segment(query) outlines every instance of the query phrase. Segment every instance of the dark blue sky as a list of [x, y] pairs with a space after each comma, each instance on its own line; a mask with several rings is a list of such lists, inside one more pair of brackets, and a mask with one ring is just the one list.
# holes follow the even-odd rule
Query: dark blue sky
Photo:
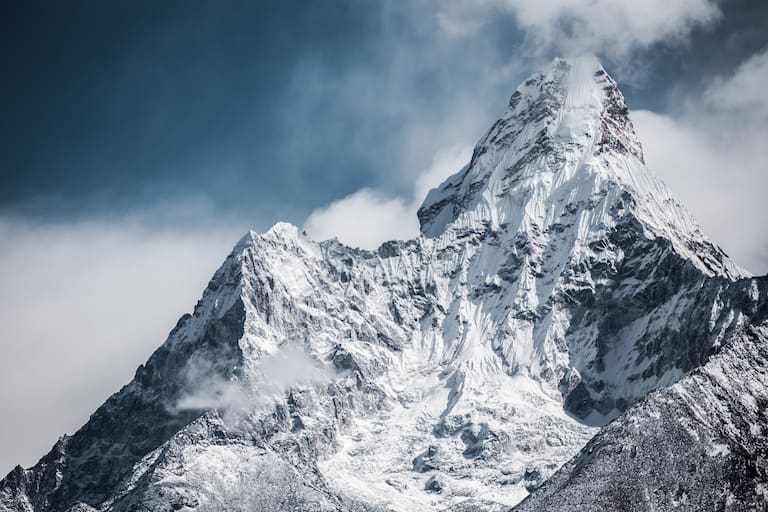
[[[149, 206], [178, 203], [204, 206], [205, 212], [261, 229], [282, 218], [299, 224], [311, 210], [368, 185], [396, 194], [409, 190], [415, 174], [428, 165], [436, 149], [451, 143], [476, 140], [501, 110], [517, 83], [543, 60], [555, 56], [555, 49], [531, 57], [527, 51], [526, 38], [511, 15], [501, 13], [471, 38], [451, 39], [440, 34], [429, 3], [415, 2], [399, 7], [366, 0], [325, 2], [76, 1], [4, 3], [0, 15], [2, 46], [0, 188], [0, 213], [57, 221], [120, 214]], [[767, 2], [732, 0], [722, 3], [723, 19], [706, 29], [695, 29], [687, 44], [660, 43], [622, 58], [604, 58], [605, 66], [622, 81], [631, 109], [673, 110], [675, 91], [696, 94], [713, 75], [730, 72], [748, 55], [766, 46]], [[631, 59], [642, 60], [643, 73], [633, 73]], [[504, 74], [488, 79], [490, 70], [507, 68]]]

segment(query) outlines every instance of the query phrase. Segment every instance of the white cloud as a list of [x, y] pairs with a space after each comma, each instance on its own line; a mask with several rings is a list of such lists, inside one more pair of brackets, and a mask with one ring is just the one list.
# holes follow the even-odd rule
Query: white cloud
[[764, 142], [768, 139], [768, 98], [761, 92], [768, 81], [768, 51], [748, 59], [731, 77], [722, 77], [714, 81], [701, 97], [690, 99], [682, 111], [674, 115], [664, 115], [646, 111], [632, 112], [632, 118], [644, 147], [647, 164], [665, 180], [698, 220], [704, 230], [738, 262], [754, 273], [761, 274], [768, 272], [768, 216], [765, 209], [765, 192], [768, 188], [768, 151]]
[[218, 225], [188, 229], [165, 229], [140, 216], [110, 221], [53, 225], [35, 225], [24, 221], [0, 218], [0, 238], [4, 247], [0, 254], [0, 280], [3, 292], [0, 296], [0, 403], [3, 419], [0, 423], [0, 473], [4, 474], [17, 464], [30, 465], [50, 449], [59, 435], [76, 431], [106, 398], [129, 381], [138, 365], [161, 344], [181, 314], [191, 310], [210, 277], [242, 233]]
[[759, 121], [762, 126], [768, 117], [768, 100], [766, 96], [766, 84], [768, 84], [768, 50], [751, 57], [739, 66], [732, 76], [716, 79], [706, 92], [705, 97], [707, 103], [716, 109], [730, 114], [738, 113], [748, 120]]
[[336, 237], [345, 244], [368, 249], [375, 249], [383, 242], [388, 240], [412, 238], [418, 234], [419, 226], [416, 213], [428, 191], [462, 168], [470, 160], [472, 145], [460, 144], [437, 151], [431, 166], [417, 177], [412, 197], [407, 198], [387, 197], [381, 192], [365, 188], [312, 212], [305, 221], [304, 228], [312, 237], [321, 240]]
[[460, 0], [442, 4], [438, 14], [439, 26], [451, 37], [472, 35], [486, 22], [491, 20], [499, 12], [513, 15], [519, 25], [532, 39], [531, 47], [543, 50], [555, 49], [573, 54], [588, 52], [599, 52], [614, 55], [623, 55], [635, 49], [647, 47], [657, 42], [684, 39], [694, 27], [706, 25], [718, 19], [721, 14], [714, 0], [678, 0], [671, 2], [664, 0], [592, 0], [588, 2], [581, 0], [486, 0], [468, 2]]
[[415, 216], [411, 211], [411, 205], [399, 198], [386, 198], [379, 192], [365, 188], [310, 213], [304, 224], [304, 229], [314, 238], [322, 240], [336, 237], [345, 244], [374, 250], [383, 241], [410, 237], [419, 227]]
[[286, 344], [278, 351], [264, 358], [249, 378], [254, 381], [226, 380], [217, 372], [217, 361], [201, 359], [192, 359], [185, 370], [185, 390], [177, 401], [169, 406], [169, 411], [173, 413], [186, 410], [198, 410], [219, 409], [227, 422], [235, 422], [254, 410], [272, 406], [274, 402], [283, 400], [287, 391], [296, 386], [316, 386], [330, 383], [335, 375], [334, 371], [313, 358], [298, 346]]

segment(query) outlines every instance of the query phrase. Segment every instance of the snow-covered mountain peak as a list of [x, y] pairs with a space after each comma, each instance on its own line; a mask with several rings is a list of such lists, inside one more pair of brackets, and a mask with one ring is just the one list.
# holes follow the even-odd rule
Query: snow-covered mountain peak
[[[545, 70], [534, 74], [520, 85], [510, 99], [509, 107], [503, 118], [512, 118], [527, 111], [536, 111], [536, 119], [546, 126], [548, 135], [560, 139], [593, 138], [597, 135], [602, 135], [594, 142], [600, 146], [608, 145], [614, 150], [632, 154], [643, 160], [641, 147], [629, 118], [624, 98], [616, 82], [593, 55], [566, 59], [555, 58]], [[531, 121], [526, 115], [525, 121]]]
[[762, 284], [738, 278], [743, 275], [701, 232], [690, 215], [646, 168], [620, 91], [595, 59], [557, 59], [518, 87], [503, 115], [477, 145], [470, 164], [429, 194], [419, 213], [423, 234], [412, 240], [384, 242], [375, 252], [348, 247], [334, 239], [316, 243], [291, 224], [278, 223], [261, 235], [252, 231], [241, 239], [208, 284], [192, 314], [183, 316], [162, 346], [137, 371], [134, 380], [100, 407], [81, 430], [67, 438], [30, 470], [17, 469], [0, 483], [0, 512], [110, 512], [186, 510], [311, 510], [341, 512], [502, 510], [516, 503], [586, 444], [595, 431], [652, 390], [676, 382], [739, 334], [765, 303]]
[[563, 249], [570, 253], [603, 237], [628, 215], [639, 222], [646, 236], [668, 239], [677, 251], [707, 273], [735, 277], [749, 275], [729, 261], [705, 236], [694, 219], [669, 190], [645, 165], [641, 146], [628, 115], [628, 109], [616, 83], [593, 56], [573, 59], [555, 59], [545, 71], [533, 75], [518, 87], [503, 115], [477, 144], [470, 163], [429, 193], [418, 212], [422, 233], [430, 238], [443, 237], [453, 238], [469, 231], [507, 232], [510, 237], [521, 236], [547, 243], [540, 235], [565, 226], [579, 226], [576, 230], [565, 230], [569, 235]]
[[277, 237], [292, 238], [298, 238], [300, 235], [298, 228], [292, 224], [287, 222], [282, 221], [274, 224], [264, 235], [270, 236], [269, 235]]
[[596, 58], [591, 56], [568, 59], [555, 59], [543, 83], [557, 83], [563, 96], [560, 116], [556, 123], [556, 134], [567, 139], [600, 132], [601, 138], [595, 142], [601, 150], [611, 150], [631, 154], [644, 161], [642, 149], [629, 118], [627, 106], [615, 80], [608, 74]]
[[312, 258], [321, 256], [319, 244], [309, 238], [307, 234], [291, 223], [285, 222], [277, 222], [264, 233], [258, 233], [251, 230], [241, 238], [231, 253], [241, 261], [249, 254], [253, 257], [264, 257], [270, 254], [284, 253], [293, 255], [297, 257], [307, 257]]
[[606, 88], [616, 88], [616, 83], [606, 72], [597, 59], [590, 56], [569, 59], [555, 58], [547, 68], [531, 76], [518, 87], [510, 100], [509, 107], [514, 110], [518, 107], [529, 108], [535, 103], [548, 100], [556, 100], [561, 105], [562, 113], [573, 119], [585, 120], [598, 117], [603, 109], [607, 94]]
[[[545, 71], [534, 74], [520, 85], [512, 96], [505, 112], [476, 146], [470, 164], [429, 193], [419, 212], [422, 232], [429, 236], [437, 236], [463, 213], [481, 204], [488, 213], [501, 203], [493, 198], [509, 197], [514, 193], [520, 200], [530, 186], [516, 188], [517, 184], [533, 185], [539, 181], [547, 181], [554, 185], [570, 182], [589, 180], [590, 175], [600, 174], [615, 181], [631, 181], [630, 173], [644, 173], [642, 150], [631, 123], [623, 97], [616, 84], [593, 56], [573, 59], [555, 59]], [[628, 160], [630, 164], [614, 165], [600, 161], [610, 158]]]

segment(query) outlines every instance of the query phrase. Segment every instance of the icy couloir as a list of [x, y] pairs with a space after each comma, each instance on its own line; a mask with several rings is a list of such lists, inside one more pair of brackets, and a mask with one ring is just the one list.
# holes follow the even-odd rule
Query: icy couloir
[[355, 250], [336, 241], [314, 242], [286, 223], [242, 239], [212, 279], [192, 315], [185, 316], [128, 385], [110, 398], [76, 434], [63, 437], [33, 469], [15, 468], [0, 484], [0, 510], [68, 511], [127, 510], [501, 510], [519, 502], [586, 444], [596, 431], [654, 389], [674, 384], [749, 327], [755, 310], [750, 278], [702, 234], [692, 217], [647, 170], [620, 91], [594, 59], [556, 60], [546, 72], [534, 75], [516, 90], [504, 115], [479, 142], [469, 164], [429, 194], [419, 212], [423, 234], [414, 240], [386, 242], [376, 251]]

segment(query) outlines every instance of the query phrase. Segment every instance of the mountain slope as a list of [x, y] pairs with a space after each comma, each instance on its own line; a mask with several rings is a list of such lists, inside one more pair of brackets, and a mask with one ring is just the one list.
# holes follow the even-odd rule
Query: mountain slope
[[584, 446], [597, 430], [654, 389], [678, 381], [752, 324], [761, 292], [753, 294], [750, 278], [703, 235], [691, 216], [647, 170], [620, 91], [594, 59], [556, 60], [547, 71], [534, 75], [516, 90], [504, 115], [479, 142], [469, 164], [428, 195], [419, 213], [423, 234], [411, 241], [387, 242], [375, 252], [349, 248], [334, 240], [316, 243], [288, 224], [278, 224], [262, 236], [251, 232], [241, 240], [213, 278], [191, 316], [185, 316], [129, 384], [98, 409], [81, 431], [63, 439], [32, 469], [17, 468], [0, 483], [0, 510], [68, 511], [81, 510], [496, 510], [516, 504]]
[[669, 510], [692, 511], [710, 510], [743, 511], [765, 510], [768, 506], [768, 305], [765, 292], [766, 278], [748, 284], [756, 298], [753, 325], [748, 326], [726, 343], [722, 350], [701, 367], [673, 386], [655, 391], [600, 432], [580, 453], [518, 507], [514, 511], [612, 511], [618, 508], [636, 511]]

